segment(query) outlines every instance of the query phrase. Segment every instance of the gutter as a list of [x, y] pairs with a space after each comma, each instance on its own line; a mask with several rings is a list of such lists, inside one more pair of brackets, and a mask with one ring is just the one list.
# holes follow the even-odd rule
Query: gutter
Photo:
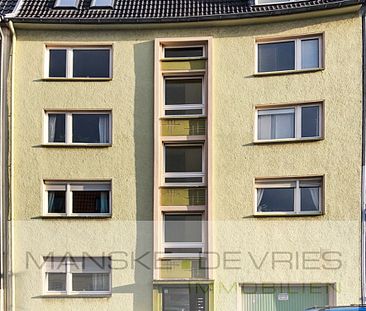
[[[226, 14], [179, 17], [159, 17], [155, 18], [151, 17], [145, 18], [125, 18], [121, 17], [113, 18], [101, 18], [81, 18], [77, 17], [73, 18], [38, 17], [14, 17], [10, 15], [6, 15], [6, 18], [10, 18], [14, 23], [37, 23], [60, 24], [127, 24], [162, 24], [177, 23], [194, 22], [217, 21], [221, 21], [241, 19], [247, 19], [265, 17], [270, 17], [295, 14], [312, 12], [322, 10], [326, 10], [353, 6], [362, 4], [364, 0], [351, 0], [347, 1], [339, 1], [316, 5], [296, 7], [291, 7], [289, 8], [283, 5], [257, 5], [248, 7], [250, 11], [239, 13]], [[51, 11], [45, 11], [46, 14]], [[18, 13], [17, 15], [22, 15]]]
[[11, 84], [10, 97], [11, 95], [10, 103], [9, 120], [10, 124], [8, 128], [9, 130], [9, 135], [8, 146], [10, 154], [8, 157], [9, 183], [9, 195], [8, 206], [9, 206], [8, 219], [9, 224], [8, 227], [8, 275], [8, 296], [7, 294], [8, 299], [7, 303], [8, 303], [6, 311], [10, 311], [15, 310], [15, 285], [13, 268], [14, 266], [14, 249], [13, 244], [14, 236], [14, 211], [13, 207], [14, 197], [14, 165], [14, 145], [13, 141], [14, 129], [14, 95], [15, 63], [16, 37], [14, 26], [12, 21], [9, 21], [8, 26], [10, 30], [12, 38], [12, 51], [10, 55], [11, 61]]
[[365, 12], [366, 10], [365, 4], [361, 7], [362, 29], [362, 176], [361, 182], [362, 186], [361, 193], [361, 297], [361, 301], [362, 305], [366, 305], [366, 206], [365, 202], [366, 198], [366, 84], [365, 80], [366, 74], [366, 16]]

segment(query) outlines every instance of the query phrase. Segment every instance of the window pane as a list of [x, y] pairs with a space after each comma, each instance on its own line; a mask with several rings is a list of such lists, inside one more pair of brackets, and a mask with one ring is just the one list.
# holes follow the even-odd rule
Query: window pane
[[207, 286], [201, 285], [193, 285], [189, 287], [167, 287], [163, 288], [163, 311], [208, 311], [208, 301], [207, 297], [209, 291]]
[[287, 212], [294, 211], [294, 188], [263, 188], [257, 190], [257, 194], [258, 210], [260, 212]]
[[49, 52], [49, 77], [66, 77], [66, 50], [50, 49]]
[[189, 215], [165, 215], [165, 242], [202, 242], [202, 215], [197, 214]]
[[272, 113], [268, 114], [258, 115], [258, 139], [263, 140], [274, 139], [295, 138], [295, 109], [287, 109], [283, 110], [279, 109], [277, 110], [268, 110]]
[[72, 118], [73, 128], [73, 143], [109, 143], [109, 114], [73, 114]]
[[302, 60], [301, 58], [302, 69], [317, 68], [321, 67], [320, 66], [319, 61], [319, 39], [310, 39], [306, 40], [301, 40], [301, 52]]
[[258, 72], [267, 72], [278, 71], [291, 70], [295, 69], [295, 41], [290, 41], [288, 42], [284, 42], [261, 44], [258, 45]]
[[76, 7], [78, 2], [78, 0], [57, 0], [56, 5], [58, 7]]
[[319, 187], [308, 187], [306, 188], [301, 188], [301, 211], [318, 211], [320, 210], [319, 205]]
[[202, 146], [174, 146], [170, 147], [165, 147], [165, 172], [202, 172]]
[[202, 253], [202, 248], [165, 248], [165, 252], [166, 254], [173, 253], [185, 253], [185, 254], [189, 253], [193, 254], [194, 253]]
[[165, 105], [195, 105], [202, 104], [202, 79], [165, 79]]
[[86, 256], [82, 257], [70, 257], [70, 271], [73, 273], [105, 273], [110, 271], [111, 269], [111, 261], [110, 257], [91, 257]]
[[66, 198], [66, 192], [64, 191], [48, 191], [48, 213], [66, 213], [66, 201], [65, 196]]
[[48, 273], [48, 291], [66, 291], [66, 273]]
[[165, 58], [179, 58], [186, 57], [184, 58], [191, 57], [203, 57], [203, 47], [187, 47], [185, 48], [166, 48], [164, 49], [165, 53]]
[[65, 114], [49, 114], [48, 117], [48, 141], [51, 142], [65, 142]]
[[90, 49], [73, 49], [73, 77], [94, 78], [110, 78], [110, 49], [100, 49], [96, 50]]
[[73, 191], [73, 213], [109, 213], [110, 210], [109, 205], [109, 191]]
[[165, 111], [165, 115], [199, 115], [203, 113], [203, 110], [201, 109], [186, 109], [182, 110], [167, 110]]
[[110, 289], [109, 273], [73, 273], [72, 276], [72, 290], [75, 291], [81, 292], [82, 291], [109, 291]]
[[316, 137], [320, 136], [319, 125], [319, 106], [312, 106], [310, 107], [302, 107], [301, 110], [302, 130], [301, 128], [302, 133], [302, 137]]
[[113, 0], [94, 0], [93, 5], [93, 6], [104, 7], [112, 7], [113, 3]]

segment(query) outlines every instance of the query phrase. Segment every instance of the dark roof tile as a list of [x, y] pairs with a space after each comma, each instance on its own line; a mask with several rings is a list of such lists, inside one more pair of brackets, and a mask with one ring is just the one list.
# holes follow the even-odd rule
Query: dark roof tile
[[[114, 0], [114, 8], [90, 8], [91, 0], [79, 0], [78, 8], [74, 9], [54, 8], [54, 4], [56, 0], [23, 0], [22, 4], [17, 16], [14, 20], [19, 22], [96, 23], [136, 23], [169, 22], [190, 21], [211, 20], [252, 17], [279, 14], [286, 14], [345, 6], [363, 3], [365, 0], [307, 0], [267, 5], [253, 5], [254, 0]], [[2, 2], [12, 3], [15, 0], [0, 0]]]

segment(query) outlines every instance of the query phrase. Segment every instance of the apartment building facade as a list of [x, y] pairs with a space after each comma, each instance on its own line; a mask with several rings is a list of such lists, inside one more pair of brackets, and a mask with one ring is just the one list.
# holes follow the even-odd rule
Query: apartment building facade
[[22, 0], [7, 21], [13, 31], [12, 54], [13, 81], [10, 108], [10, 202], [9, 229], [12, 233], [9, 257], [10, 297], [6, 307], [10, 310], [152, 310], [156, 311], [239, 310], [247, 311], [276, 310], [300, 311], [312, 306], [356, 304], [362, 299], [361, 242], [362, 73], [362, 0], [281, 1], [157, 1], [149, 3], [142, 1]]

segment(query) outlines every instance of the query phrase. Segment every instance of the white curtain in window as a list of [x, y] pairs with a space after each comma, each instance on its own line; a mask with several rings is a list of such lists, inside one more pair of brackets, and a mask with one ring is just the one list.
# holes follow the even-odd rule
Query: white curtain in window
[[93, 287], [93, 291], [108, 291], [109, 289], [109, 278], [108, 274], [96, 273], [92, 276]]
[[48, 126], [49, 142], [54, 142], [55, 140], [56, 123], [57, 117], [56, 115], [49, 115], [48, 122]]
[[261, 207], [260, 209], [262, 198], [263, 200], [264, 190], [266, 189], [257, 189], [257, 211], [261, 211]]
[[311, 195], [312, 201], [316, 208], [319, 208], [319, 188], [309, 188], [310, 193]]
[[272, 115], [272, 124], [273, 137], [271, 138], [293, 138], [294, 136], [294, 115], [295, 114], [292, 113], [288, 114], [284, 114]]
[[109, 116], [107, 115], [100, 115], [99, 118], [99, 143], [108, 143], [109, 125]]
[[49, 191], [48, 194], [48, 211], [49, 213], [53, 213], [54, 211], [54, 204], [55, 196], [55, 192]]
[[101, 193], [100, 202], [100, 212], [103, 213], [108, 213], [109, 211], [109, 206], [108, 193], [104, 192]]
[[264, 140], [271, 139], [271, 115], [260, 115], [258, 118], [258, 139]]

